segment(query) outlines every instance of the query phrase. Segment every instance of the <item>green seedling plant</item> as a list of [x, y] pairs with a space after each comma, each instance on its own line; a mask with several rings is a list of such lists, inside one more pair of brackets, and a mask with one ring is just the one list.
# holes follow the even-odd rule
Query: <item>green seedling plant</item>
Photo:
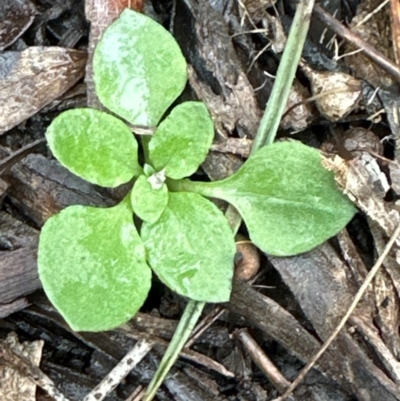
[[[355, 212], [353, 205], [337, 188], [332, 173], [323, 168], [319, 151], [295, 141], [274, 143], [253, 153], [238, 172], [225, 180], [213, 182], [199, 182], [188, 179], [205, 159], [214, 137], [213, 121], [205, 105], [196, 101], [182, 102], [167, 112], [183, 90], [187, 81], [186, 62], [174, 38], [159, 24], [147, 17], [127, 9], [105, 32], [95, 51], [93, 63], [96, 92], [102, 104], [119, 117], [90, 108], [69, 110], [56, 117], [45, 134], [53, 155], [70, 171], [93, 184], [113, 188], [131, 181], [132, 187], [126, 197], [114, 207], [104, 208], [78, 205], [70, 206], [47, 220], [41, 231], [38, 255], [39, 273], [46, 295], [75, 331], [100, 331], [115, 328], [133, 317], [145, 301], [151, 286], [152, 271], [168, 287], [182, 296], [198, 302], [228, 302], [231, 293], [235, 250], [234, 234], [225, 217], [209, 198], [222, 199], [235, 207], [246, 224], [252, 242], [267, 254], [282, 256], [295, 255], [312, 249], [334, 235], [347, 224]], [[138, 155], [138, 143], [125, 121], [132, 125], [157, 127], [151, 138], [143, 141], [144, 164], [140, 165]]]

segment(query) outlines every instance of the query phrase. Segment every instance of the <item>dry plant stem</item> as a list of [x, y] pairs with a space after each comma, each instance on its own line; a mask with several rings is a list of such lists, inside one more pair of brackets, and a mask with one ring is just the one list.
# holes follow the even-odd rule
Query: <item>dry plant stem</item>
[[394, 356], [390, 350], [389, 350], [376, 330], [372, 329], [371, 326], [364, 322], [362, 318], [353, 315], [349, 319], [349, 323], [355, 326], [356, 328], [375, 350], [380, 357], [380, 360], [384, 365], [387, 371], [396, 384], [400, 384], [400, 363]]
[[326, 24], [328, 28], [329, 28], [337, 34], [351, 43], [355, 46], [363, 50], [366, 56], [383, 69], [400, 83], [400, 69], [391, 61], [385, 56], [379, 52], [372, 46], [363, 40], [357, 35], [347, 28], [337, 20], [327, 13], [318, 5], [315, 5], [314, 11], [319, 19]]
[[144, 392], [144, 390], [142, 386], [138, 386], [134, 391], [125, 401], [139, 401], [142, 399]]
[[385, 0], [380, 4], [360, 21], [358, 22], [354, 28], [355, 29], [363, 25], [367, 22], [376, 14], [384, 8], [390, 0]]
[[146, 339], [140, 339], [135, 345], [109, 374], [85, 397], [83, 401], [101, 401], [118, 386], [118, 385], [129, 373], [145, 356], [151, 349], [153, 345], [152, 343], [145, 340]]
[[400, 59], [400, 4], [399, 0], [390, 0], [391, 16], [391, 26], [392, 38], [394, 57], [397, 65], [399, 65]]
[[23, 376], [30, 380], [35, 384], [44, 390], [51, 397], [56, 401], [68, 401], [70, 400], [60, 392], [57, 387], [53, 381], [28, 359], [12, 350], [8, 347], [4, 347], [4, 352], [0, 352], [0, 364], [5, 364], [19, 372]]
[[343, 327], [352, 313], [379, 269], [386, 257], [389, 253], [400, 233], [400, 225], [398, 225], [394, 233], [391, 237], [383, 252], [373, 267], [368, 274], [365, 280], [355, 296], [353, 301], [348, 310], [332, 333], [320, 349], [302, 370], [298, 376], [282, 396], [275, 399], [272, 401], [284, 401], [295, 389], [314, 365], [327, 349]]
[[12, 153], [0, 161], [0, 175], [4, 173], [8, 169], [12, 167], [12, 166], [30, 153], [37, 149], [45, 144], [46, 140], [42, 138], [31, 143]]
[[[206, 368], [207, 369], [212, 370], [223, 376], [230, 378], [234, 378], [234, 374], [227, 369], [221, 364], [203, 354], [192, 350], [188, 348], [185, 343], [185, 347], [182, 349], [180, 354], [182, 358], [187, 360], [192, 361]], [[129, 331], [122, 330], [123, 334], [137, 341], [143, 338], [147, 341], [152, 343], [154, 348], [156, 348], [161, 351], [168, 348], [169, 344], [168, 342], [162, 339], [150, 334], [139, 331], [127, 330]]]
[[281, 373], [272, 362], [265, 354], [262, 350], [250, 335], [246, 329], [241, 329], [234, 333], [235, 337], [239, 339], [246, 350], [254, 362], [260, 369], [269, 380], [273, 383], [280, 393], [284, 392], [290, 385], [290, 383]]

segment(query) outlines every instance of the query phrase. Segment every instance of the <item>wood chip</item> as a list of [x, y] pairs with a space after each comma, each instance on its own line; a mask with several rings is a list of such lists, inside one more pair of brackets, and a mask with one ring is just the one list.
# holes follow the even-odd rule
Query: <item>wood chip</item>
[[26, 120], [65, 92], [83, 77], [86, 60], [86, 52], [56, 47], [31, 47], [21, 52], [5, 52], [0, 55], [0, 108], [2, 112], [0, 119], [0, 134], [1, 134]]
[[[21, 374], [20, 371], [12, 369], [8, 365], [0, 363], [0, 399], [3, 401], [36, 401], [36, 385], [24, 375]], [[41, 360], [42, 350], [44, 342], [42, 340], [29, 343], [19, 343], [16, 333], [10, 333], [4, 341], [0, 342], [0, 349], [6, 346], [13, 350], [17, 350], [28, 359], [36, 366], [38, 366]]]
[[2, 0], [0, 4], [0, 52], [13, 43], [27, 30], [32, 23], [37, 13], [33, 4], [28, 0]]

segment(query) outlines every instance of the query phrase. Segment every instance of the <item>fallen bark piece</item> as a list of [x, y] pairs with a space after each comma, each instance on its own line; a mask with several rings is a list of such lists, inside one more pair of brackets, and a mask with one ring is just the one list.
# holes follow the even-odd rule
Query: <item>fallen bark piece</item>
[[[26, 394], [27, 385], [39, 386], [43, 389], [56, 401], [69, 401], [58, 389], [50, 378], [40, 370], [38, 366], [40, 361], [43, 345], [43, 341], [37, 341], [33, 351], [29, 344], [19, 344], [16, 335], [12, 335], [9, 339], [0, 343], [0, 360], [13, 371], [18, 375], [17, 378], [21, 378], [20, 383], [15, 386], [17, 393], [10, 398], [6, 398], [6, 401], [31, 401], [35, 401], [35, 388]], [[19, 395], [22, 390], [24, 390], [24, 395]], [[7, 395], [11, 394], [8, 389]], [[32, 394], [29, 398], [25, 396]]]
[[[221, 12], [214, 8], [210, 2], [199, 2], [192, 0], [177, 1], [173, 24], [173, 33], [191, 67], [189, 67], [189, 81], [198, 98], [204, 102], [212, 114], [217, 131], [224, 137], [236, 129], [241, 137], [253, 138], [256, 133], [262, 115], [257, 103], [254, 91], [245, 73], [240, 67], [238, 55], [232, 43], [228, 27]], [[198, 51], [193, 51], [194, 47]]]
[[[7, 364], [0, 362], [0, 376], [3, 380], [0, 380], [0, 399], [3, 401], [36, 401], [36, 385], [25, 375], [18, 370], [11, 367]], [[28, 343], [19, 343], [17, 335], [14, 333], [9, 333], [6, 339], [0, 342], [0, 355], [6, 352], [5, 349], [18, 351], [20, 353], [26, 358], [30, 360], [33, 365], [38, 366], [41, 360], [42, 350], [44, 342], [41, 340]]]
[[[13, 203], [27, 216], [40, 226], [50, 217], [67, 206], [75, 204], [99, 206], [111, 206], [121, 199], [123, 195], [113, 200], [106, 189], [101, 189], [85, 181], [74, 175], [56, 161], [47, 159], [43, 156], [39, 154], [30, 154], [24, 159], [15, 164], [9, 171], [4, 174], [4, 178], [10, 185], [7, 193]], [[2, 153], [2, 148], [0, 148], [0, 158]]]
[[352, 111], [357, 108], [361, 95], [361, 81], [347, 74], [339, 72], [316, 72], [303, 62], [301, 68], [310, 80], [313, 94], [316, 99], [316, 104], [321, 114], [330, 121], [340, 121]]
[[[8, 304], [13, 301], [32, 292], [41, 287], [37, 272], [36, 258], [38, 235], [37, 231], [5, 213], [3, 211], [0, 215], [0, 253], [0, 304]], [[12, 305], [2, 305], [0, 311], [3, 315], [8, 311], [12, 313]]]
[[399, 212], [390, 207], [382, 198], [382, 194], [387, 192], [388, 186], [386, 179], [373, 158], [366, 154], [361, 157], [351, 160], [347, 162], [337, 156], [332, 160], [326, 158], [322, 161], [327, 169], [334, 171], [336, 180], [339, 186], [362, 211], [367, 214], [369, 218], [378, 223], [388, 237], [392, 235], [400, 219]]
[[32, 23], [37, 13], [34, 5], [28, 0], [3, 0], [0, 4], [0, 52], [15, 42], [29, 27]]
[[[363, 351], [348, 333], [344, 333], [339, 336], [340, 341], [335, 343], [337, 349], [329, 348], [318, 362], [316, 368], [327, 376], [341, 384], [343, 390], [356, 395], [360, 401], [382, 400], [389, 401], [399, 401], [400, 397], [397, 386], [367, 357]], [[271, 299], [258, 293], [247, 284], [236, 279], [234, 285], [230, 302], [228, 306], [231, 310], [245, 317], [247, 321], [261, 330], [267, 337], [271, 337], [277, 341], [304, 362], [308, 361], [320, 347], [320, 343], [298, 323], [296, 319]], [[301, 270], [304, 266], [290, 266], [294, 269]], [[274, 263], [280, 258], [275, 258]]]
[[33, 115], [65, 92], [74, 85], [83, 77], [86, 60], [86, 53], [82, 51], [57, 47], [31, 47], [21, 52], [4, 52], [0, 58], [0, 108], [2, 112], [0, 119], [0, 134], [4, 133]]
[[14, 313], [24, 309], [28, 306], [30, 305], [26, 298], [20, 298], [10, 303], [0, 305], [0, 319], [2, 319]]

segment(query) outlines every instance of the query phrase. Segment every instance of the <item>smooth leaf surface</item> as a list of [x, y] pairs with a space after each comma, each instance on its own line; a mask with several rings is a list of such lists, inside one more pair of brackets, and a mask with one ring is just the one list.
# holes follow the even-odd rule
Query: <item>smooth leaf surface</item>
[[166, 176], [175, 179], [183, 178], [193, 174], [204, 160], [211, 145], [214, 135], [214, 129], [212, 120], [206, 107], [202, 102], [185, 102], [174, 108], [167, 118], [163, 121], [155, 132], [149, 144], [149, 155], [154, 167], [158, 169], [166, 168]]
[[70, 206], [48, 220], [42, 229], [40, 237], [38, 256], [39, 275], [47, 296], [72, 328], [77, 331], [99, 331], [111, 329], [131, 319], [145, 301], [151, 285], [151, 271], [145, 260], [145, 249], [133, 223], [132, 211], [128, 202], [124, 202], [114, 207], [105, 209], [82, 206]]
[[96, 92], [101, 102], [112, 111], [133, 124], [151, 126], [156, 126], [167, 109], [183, 90], [187, 79], [186, 62], [178, 45], [172, 35], [159, 24], [148, 17], [127, 8], [116, 21], [106, 30], [95, 51], [93, 62], [94, 77]]
[[131, 192], [131, 202], [134, 213], [141, 219], [150, 223], [155, 223], [159, 218], [165, 209], [168, 203], [168, 190], [166, 185], [163, 183], [160, 189], [154, 189], [146, 176], [142, 175], [137, 179]]
[[198, 184], [201, 192], [206, 195], [226, 200], [238, 210], [246, 224], [253, 242], [266, 253], [279, 256], [295, 255], [310, 250], [336, 234], [350, 221], [356, 211], [350, 200], [338, 190], [332, 173], [323, 168], [319, 151], [297, 142], [281, 142], [264, 147], [251, 156], [237, 173], [222, 181]]
[[141, 236], [145, 244], [150, 265], [161, 281], [174, 291], [181, 295], [198, 301], [215, 302], [225, 302], [229, 300], [233, 273], [233, 264], [235, 252], [235, 245], [233, 235], [223, 214], [214, 204], [197, 194], [181, 192], [183, 193], [170, 193], [168, 205], [158, 221], [154, 225], [144, 222], [141, 231]]
[[50, 149], [61, 164], [77, 175], [92, 183], [105, 187], [114, 187], [127, 182], [135, 175], [139, 175], [141, 170], [137, 160], [137, 142], [127, 126], [120, 120], [106, 113], [89, 108], [87, 109], [75, 109], [66, 111], [56, 117], [47, 129], [46, 136]]

